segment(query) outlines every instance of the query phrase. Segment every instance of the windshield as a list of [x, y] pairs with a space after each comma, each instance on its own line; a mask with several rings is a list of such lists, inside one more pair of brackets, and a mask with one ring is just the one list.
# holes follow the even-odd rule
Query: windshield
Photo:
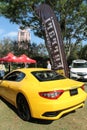
[[56, 80], [65, 79], [65, 77], [61, 75], [54, 71], [35, 71], [31, 73], [40, 81], [49, 81]]
[[73, 63], [73, 66], [71, 67], [76, 68], [87, 68], [87, 62], [83, 63]]

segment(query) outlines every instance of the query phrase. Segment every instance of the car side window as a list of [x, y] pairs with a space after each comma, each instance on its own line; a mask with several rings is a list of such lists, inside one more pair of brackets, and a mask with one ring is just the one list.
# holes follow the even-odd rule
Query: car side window
[[7, 76], [6, 76], [4, 80], [14, 81], [18, 81], [17, 82], [22, 80], [25, 76], [25, 74], [21, 72], [17, 71], [16, 71], [12, 73]]
[[25, 74], [21, 72], [17, 74], [16, 82], [17, 81], [21, 81], [25, 76]]

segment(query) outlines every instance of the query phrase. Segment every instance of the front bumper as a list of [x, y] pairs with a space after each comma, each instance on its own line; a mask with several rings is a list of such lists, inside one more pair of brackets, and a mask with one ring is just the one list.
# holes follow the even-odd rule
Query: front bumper
[[83, 75], [75, 74], [71, 74], [70, 77], [71, 79], [80, 80], [80, 79], [83, 80], [87, 80], [87, 75]]

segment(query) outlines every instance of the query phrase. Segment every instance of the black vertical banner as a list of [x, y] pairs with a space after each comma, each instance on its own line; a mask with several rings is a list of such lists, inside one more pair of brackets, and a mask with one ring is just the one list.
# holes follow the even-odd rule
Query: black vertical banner
[[55, 70], [59, 70], [60, 72], [60, 69], [62, 73], [66, 76], [68, 76], [68, 72], [66, 59], [65, 54], [64, 47], [62, 39], [60, 26], [53, 11], [49, 5], [45, 4], [42, 4], [38, 6], [35, 10], [36, 13], [42, 21], [42, 23], [45, 29], [46, 39], [46, 46], [51, 60], [53, 69]]

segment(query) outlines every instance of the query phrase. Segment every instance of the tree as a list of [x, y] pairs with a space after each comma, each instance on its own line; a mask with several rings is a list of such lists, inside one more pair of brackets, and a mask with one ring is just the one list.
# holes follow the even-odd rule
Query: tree
[[84, 45], [79, 52], [79, 56], [82, 60], [83, 59], [87, 60], [87, 45]]
[[8, 55], [6, 54], [13, 51], [13, 43], [12, 45], [13, 41], [11, 39], [7, 38], [8, 39], [3, 39], [3, 41], [0, 41], [0, 57], [2, 57], [6, 55]]
[[29, 55], [30, 53], [30, 47], [31, 45], [29, 41], [23, 41], [17, 42], [19, 41], [14, 41], [13, 44], [13, 49], [16, 55], [18, 55], [18, 56], [24, 53], [24, 54]]
[[[74, 45], [76, 44], [71, 43], [69, 49], [71, 47], [72, 48], [68, 57], [67, 58], [68, 65], [70, 65], [72, 62], [72, 60], [79, 59], [80, 59], [80, 52], [82, 48], [83, 48], [81, 43]], [[68, 52], [67, 53], [68, 55]]]
[[65, 46], [69, 46], [69, 51], [67, 57], [70, 55], [72, 49], [70, 45], [71, 43], [75, 43], [73, 45], [79, 44], [80, 43], [84, 40], [87, 40], [87, 25], [86, 27], [87, 19], [87, 12], [86, 14], [87, 6], [87, 0], [52, 0], [27, 0], [0, 0], [0, 14], [6, 17], [7, 18], [9, 18], [11, 22], [14, 22], [18, 24], [23, 27], [27, 26], [33, 29], [35, 34], [36, 35], [40, 37], [45, 39], [44, 36], [44, 30], [40, 20], [39, 20], [34, 11], [34, 4], [39, 4], [43, 2], [47, 3], [48, 4], [52, 7], [57, 18], [60, 24], [61, 28], [62, 35], [63, 37], [63, 41], [65, 45]]
[[47, 57], [48, 55], [47, 50], [45, 46], [45, 44], [39, 43], [41, 44], [32, 43], [25, 41], [21, 41], [20, 44], [16, 41], [13, 41], [13, 50], [16, 56], [17, 55], [18, 56], [22, 54], [26, 54], [28, 56], [33, 58], [34, 57], [40, 56], [43, 57]]
[[49, 58], [48, 54], [45, 44], [40, 43], [37, 47], [38, 47], [38, 52], [39, 56], [46, 57], [48, 56]]

